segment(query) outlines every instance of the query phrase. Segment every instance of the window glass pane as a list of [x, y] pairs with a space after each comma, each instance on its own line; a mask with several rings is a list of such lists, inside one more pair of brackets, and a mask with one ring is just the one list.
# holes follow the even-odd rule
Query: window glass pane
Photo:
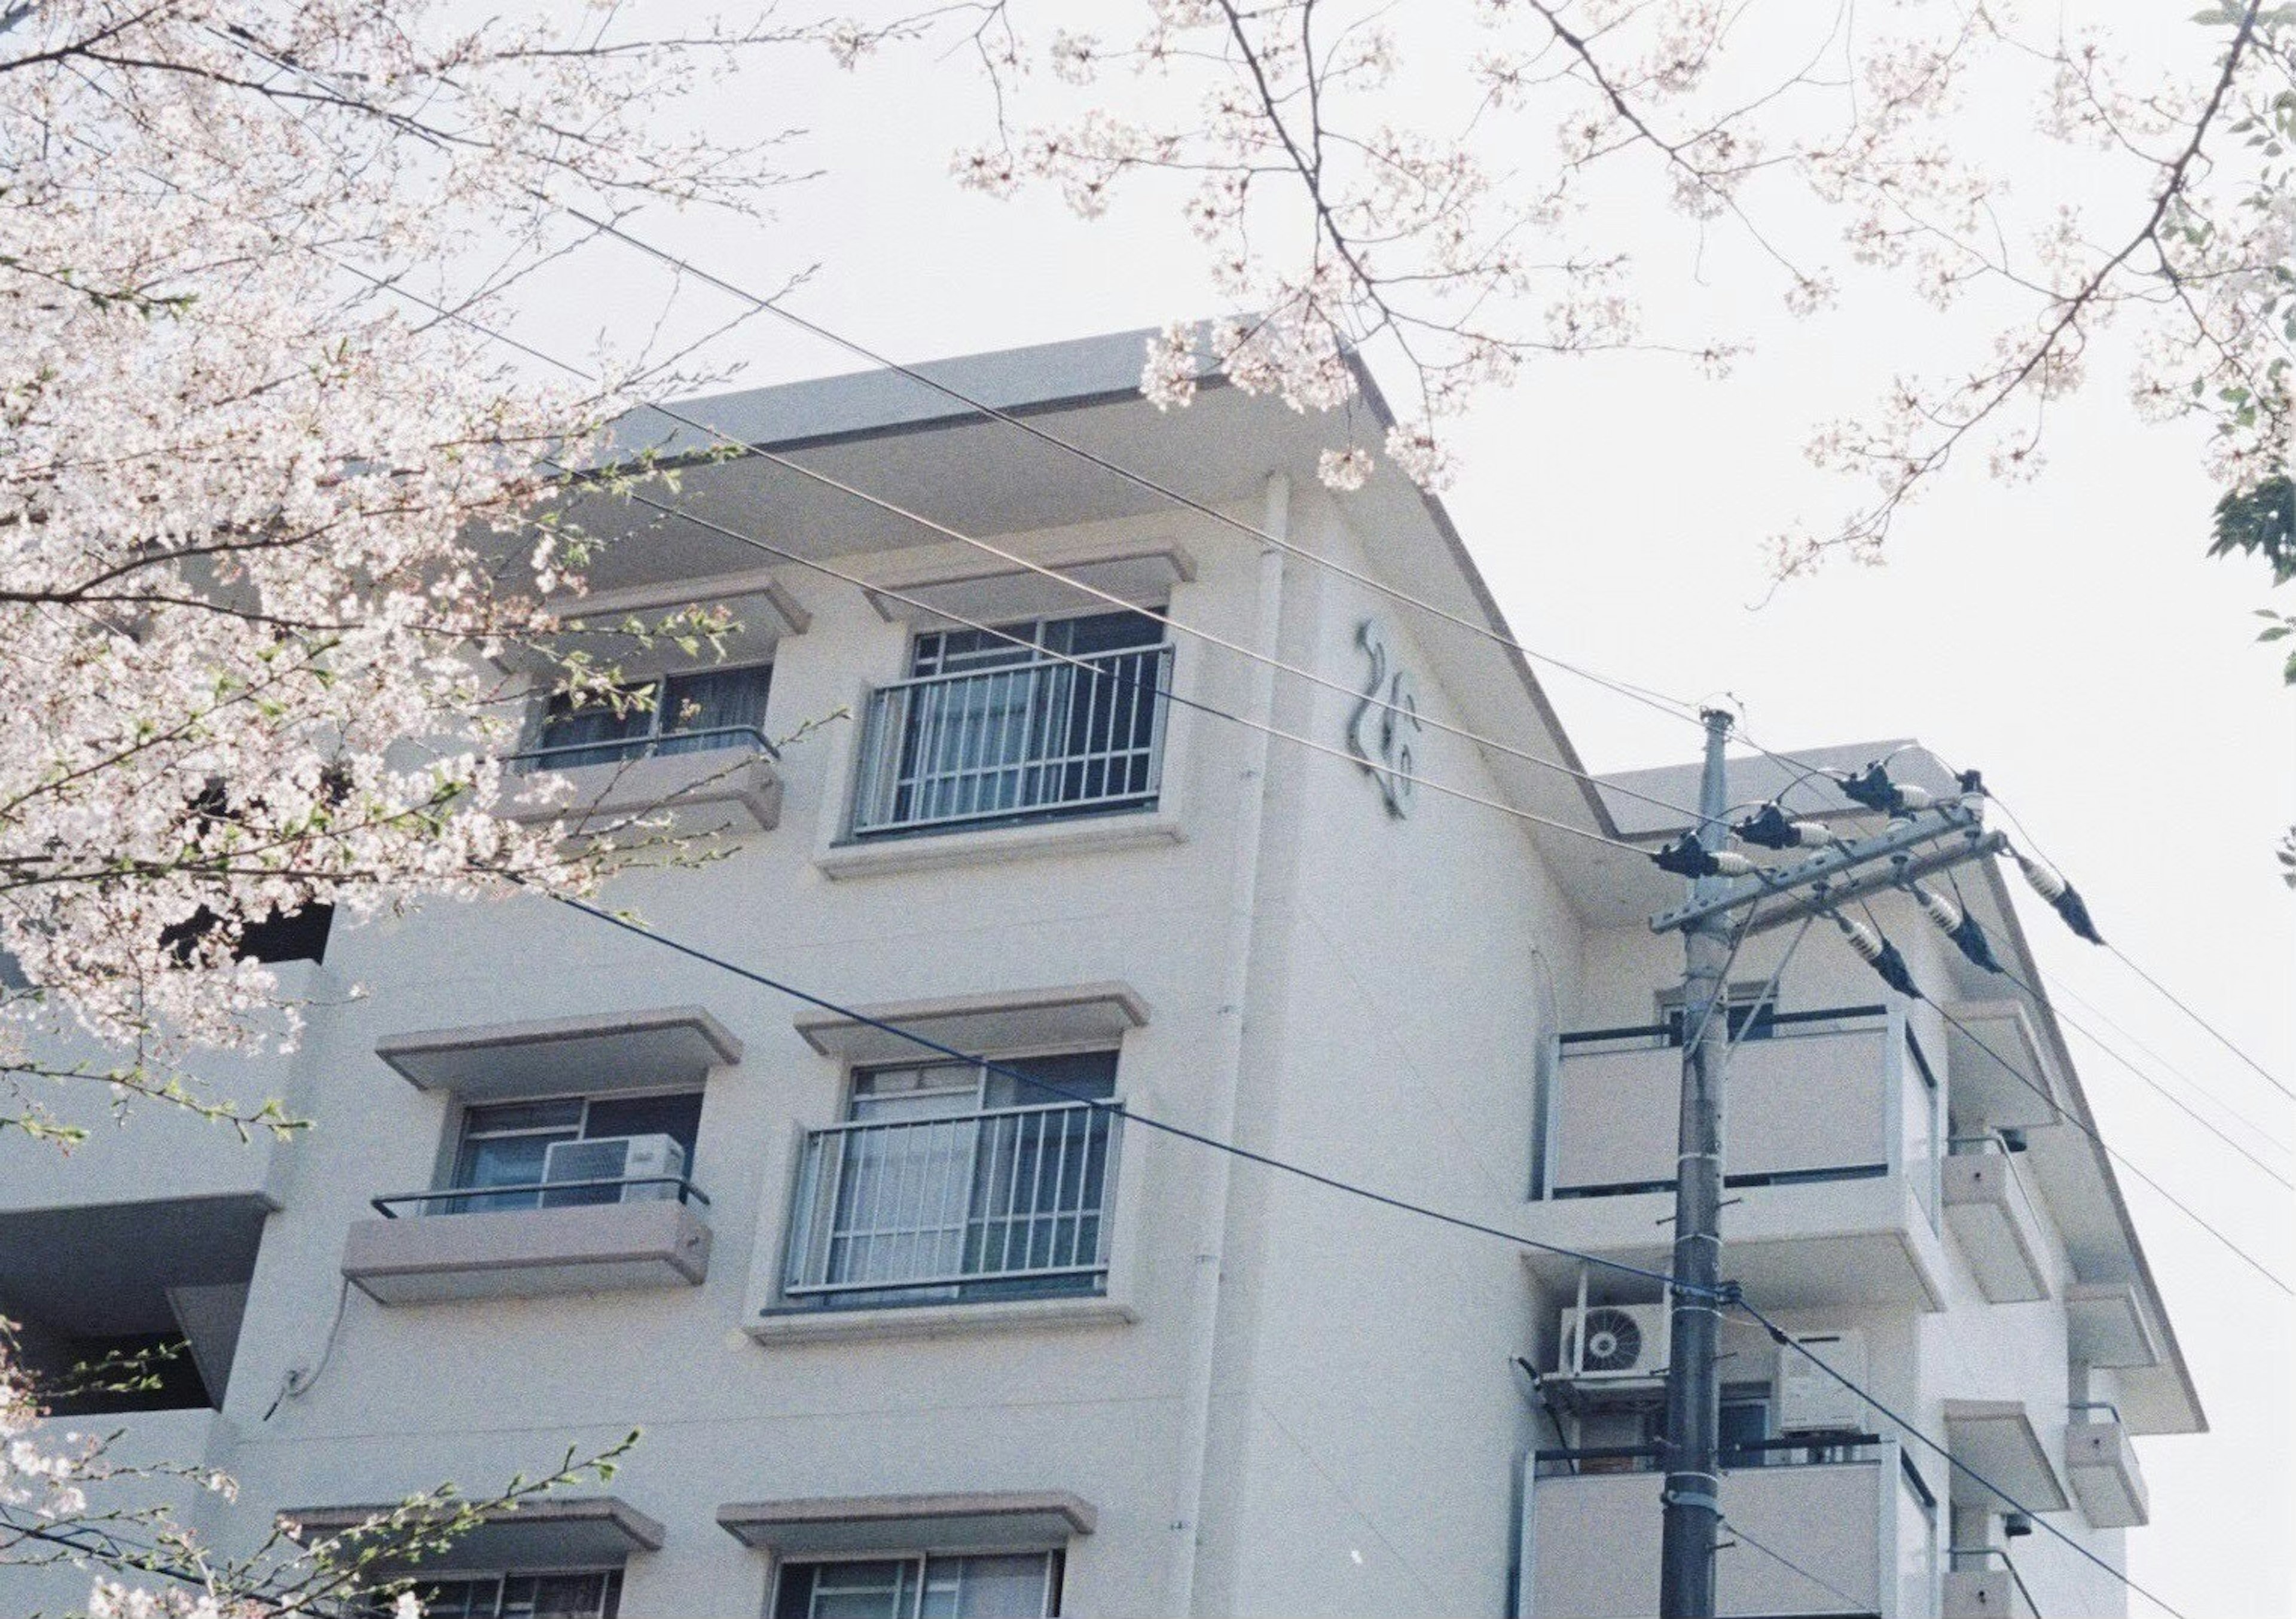
[[916, 1566], [914, 1560], [890, 1560], [784, 1565], [781, 1572], [774, 1619], [911, 1619]]
[[935, 1558], [928, 1561], [921, 1619], [1037, 1619], [1046, 1612], [1047, 1555], [1040, 1554]]
[[[669, 753], [745, 745], [751, 739], [723, 733], [726, 727], [759, 728], [763, 724], [770, 683], [771, 665], [759, 665], [737, 668], [711, 670], [668, 677], [661, 707], [664, 739], [657, 751]], [[719, 735], [679, 735], [675, 733], [719, 732]]]
[[463, 1132], [466, 1136], [516, 1131], [544, 1130], [576, 1130], [580, 1124], [584, 1105], [581, 1097], [551, 1099], [547, 1100], [473, 1107], [465, 1110]]
[[[495, 1575], [421, 1583], [414, 1587], [427, 1619], [495, 1619], [501, 1582]], [[374, 1610], [378, 1615], [390, 1612], [387, 1605]]]
[[[564, 769], [626, 759], [633, 754], [628, 740], [650, 736], [654, 725], [653, 705], [644, 701], [623, 705], [618, 713], [616, 704], [603, 699], [575, 706], [569, 692], [552, 695], [537, 746], [545, 749], [568, 748], [564, 753], [554, 752], [538, 763], [549, 769]], [[576, 746], [587, 743], [603, 744], [591, 748]]]
[[970, 629], [928, 633], [918, 636], [913, 649], [911, 675], [922, 677], [1029, 662], [1038, 656], [1035, 645], [1043, 627], [1037, 620], [1023, 620], [991, 627], [996, 633]]
[[1157, 645], [1162, 641], [1166, 626], [1138, 612], [1117, 611], [1054, 621], [1045, 626], [1043, 641], [1050, 650], [1082, 658], [1126, 648]]
[[1114, 1097], [1118, 1054], [1114, 1051], [1022, 1058], [1000, 1062], [999, 1066], [1048, 1082], [1046, 1085], [1034, 1085], [1006, 1074], [992, 1072], [987, 1075], [987, 1106], [993, 1108], [1054, 1104], [1080, 1099], [1103, 1100]]
[[665, 1133], [678, 1141], [685, 1150], [690, 1170], [693, 1159], [704, 1092], [698, 1091], [624, 1098], [595, 1098], [590, 1101], [583, 1135], [590, 1139]]
[[504, 1580], [501, 1619], [603, 1619], [609, 1611], [609, 1585], [619, 1582], [604, 1572], [508, 1576]]
[[980, 1070], [973, 1064], [947, 1063], [875, 1069], [855, 1075], [849, 1117], [857, 1122], [955, 1117], [972, 1114], [979, 1107]]

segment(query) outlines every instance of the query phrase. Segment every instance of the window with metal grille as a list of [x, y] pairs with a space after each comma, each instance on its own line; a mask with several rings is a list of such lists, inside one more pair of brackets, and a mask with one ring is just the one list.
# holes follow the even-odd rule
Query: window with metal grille
[[1122, 611], [1066, 618], [1019, 621], [991, 632], [950, 630], [920, 634], [913, 645], [910, 678], [871, 693], [852, 819], [856, 837], [1152, 807], [1159, 791], [1172, 649], [1160, 640], [1163, 625], [1140, 612]]
[[784, 1294], [794, 1303], [854, 1306], [1098, 1292], [1105, 1284], [1119, 1114], [1104, 1104], [1115, 1097], [1117, 1053], [1102, 1051], [1031, 1057], [998, 1064], [1029, 1078], [955, 1062], [880, 1067], [855, 1075], [847, 1123], [808, 1133], [800, 1165]]

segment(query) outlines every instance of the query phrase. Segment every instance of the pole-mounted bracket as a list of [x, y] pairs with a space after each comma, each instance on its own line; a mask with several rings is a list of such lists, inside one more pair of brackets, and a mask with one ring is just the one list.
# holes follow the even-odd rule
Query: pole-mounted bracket
[[[1890, 886], [1904, 876], [1961, 863], [1979, 854], [1997, 851], [2006, 842], [2001, 834], [1985, 832], [1978, 809], [1954, 802], [1915, 814], [1872, 836], [1839, 843], [1792, 866], [1767, 869], [1717, 885], [1712, 891], [1651, 918], [1648, 925], [1654, 933], [1676, 931], [1758, 900], [1849, 877], [1875, 860], [1906, 856], [1903, 867], [1874, 876], [1873, 880], [1853, 879], [1857, 892]], [[1944, 852], [1946, 858], [1913, 854], [1924, 846], [1956, 834], [1967, 840], [1965, 846]], [[1794, 920], [1800, 911], [1787, 908], [1758, 917], [1755, 932]], [[1849, 897], [1848, 892], [1836, 892], [1830, 898]]]

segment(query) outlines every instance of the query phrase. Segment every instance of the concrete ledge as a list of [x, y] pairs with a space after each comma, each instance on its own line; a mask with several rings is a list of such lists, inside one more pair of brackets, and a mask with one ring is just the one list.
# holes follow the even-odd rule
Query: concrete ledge
[[[989, 1052], [1103, 1040], [1114, 1043], [1128, 1031], [1146, 1025], [1149, 1007], [1136, 990], [1119, 981], [1076, 985], [876, 1005], [857, 1009], [865, 1017], [904, 1028], [966, 1052]], [[818, 1052], [850, 1062], [914, 1059], [929, 1055], [919, 1046], [850, 1016], [809, 1011], [795, 1019], [796, 1031]]]
[[1032, 855], [1087, 854], [1180, 843], [1186, 837], [1177, 817], [1164, 809], [1059, 818], [1018, 825], [929, 832], [836, 844], [816, 853], [815, 867], [833, 880], [997, 862]]
[[1941, 1182], [1945, 1217], [1985, 1296], [1991, 1303], [2034, 1302], [2052, 1296], [2047, 1246], [2013, 1154], [1991, 1152], [1953, 1154], [1941, 1162]]
[[771, 829], [778, 823], [783, 786], [771, 757], [760, 752], [745, 757], [723, 749], [662, 755], [549, 772], [572, 783], [572, 794], [543, 803], [504, 802], [497, 812], [505, 819], [525, 823], [560, 822], [568, 836], [605, 833], [632, 817], [659, 814], [668, 816], [673, 830], [691, 836], [709, 832], [739, 835]]
[[348, 1232], [341, 1268], [343, 1276], [381, 1304], [405, 1304], [697, 1285], [706, 1277], [710, 1230], [689, 1206], [666, 1199], [607, 1205], [372, 1220], [354, 1223]]
[[2118, 1420], [2070, 1423], [2065, 1433], [2066, 1468], [2074, 1493], [2091, 1525], [2105, 1528], [2139, 1527], [2149, 1524], [2149, 1494], [2126, 1429]]
[[[519, 1568], [541, 1571], [622, 1564], [631, 1552], [658, 1550], [666, 1539], [663, 1525], [616, 1497], [563, 1497], [553, 1495], [486, 1514], [483, 1523], [459, 1536], [443, 1551], [423, 1550], [420, 1566], [436, 1570]], [[283, 1523], [293, 1525], [292, 1537], [305, 1545], [357, 1531], [361, 1525], [398, 1510], [397, 1502], [289, 1509], [277, 1515]], [[383, 1567], [410, 1566], [414, 1559], [383, 1558]], [[346, 1543], [347, 1550], [367, 1540], [363, 1536]], [[382, 1531], [377, 1539], [406, 1533]]]
[[717, 1522], [743, 1544], [781, 1556], [950, 1549], [1053, 1548], [1095, 1531], [1097, 1515], [1093, 1505], [1065, 1491], [816, 1498], [728, 1504], [718, 1509]]
[[940, 1337], [1036, 1329], [1082, 1328], [1128, 1324], [1137, 1320], [1137, 1312], [1127, 1302], [1103, 1296], [857, 1309], [770, 1310], [748, 1324], [744, 1330], [754, 1339], [767, 1345], [904, 1337]]
[[406, 1032], [379, 1039], [375, 1055], [420, 1089], [450, 1091], [467, 1100], [486, 1101], [701, 1083], [710, 1067], [739, 1063], [743, 1051], [741, 1042], [705, 1009], [694, 1005], [603, 1012], [574, 1018]]

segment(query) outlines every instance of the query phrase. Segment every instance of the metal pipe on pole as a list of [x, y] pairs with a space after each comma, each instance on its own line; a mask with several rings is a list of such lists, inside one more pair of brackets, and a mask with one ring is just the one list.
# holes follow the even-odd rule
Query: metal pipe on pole
[[[1661, 1619], [1710, 1619], [1715, 1612], [1715, 1558], [1718, 1532], [1718, 1372], [1722, 1092], [1729, 1046], [1724, 975], [1730, 953], [1729, 913], [1717, 908], [1685, 927], [1686, 969], [1682, 1010], [1684, 1038], [1677, 1171], [1669, 1364], [1667, 1377], [1660, 1613]], [[1706, 740], [1696, 841], [1710, 854], [1727, 838], [1725, 750], [1732, 722], [1726, 712], [1705, 711]], [[1711, 901], [1731, 886], [1719, 875], [1691, 879], [1692, 902]]]

